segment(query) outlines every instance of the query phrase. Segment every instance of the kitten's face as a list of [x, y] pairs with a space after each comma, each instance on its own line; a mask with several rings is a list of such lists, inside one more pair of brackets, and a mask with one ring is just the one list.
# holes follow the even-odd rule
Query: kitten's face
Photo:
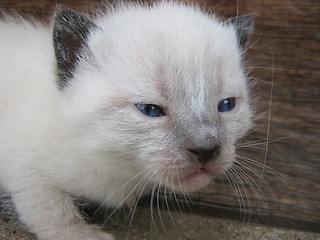
[[[248, 94], [246, 78], [241, 68], [237, 39], [232, 26], [223, 26], [202, 15], [196, 19], [180, 21], [178, 16], [174, 25], [170, 22], [160, 24], [162, 19], [151, 19], [149, 23], [142, 24], [139, 19], [128, 22], [112, 30], [106, 22], [103, 30], [98, 30], [91, 36], [88, 46], [90, 53], [87, 57], [86, 62], [82, 61], [74, 75], [76, 83], [72, 84], [64, 90], [67, 97], [66, 111], [68, 115], [69, 126], [73, 127], [79, 141], [88, 142], [82, 145], [90, 153], [92, 158], [106, 158], [104, 164], [118, 164], [133, 175], [137, 174], [152, 184], [159, 184], [180, 192], [194, 191], [209, 184], [213, 177], [226, 171], [235, 159], [235, 142], [245, 134], [251, 125], [251, 112], [248, 101]], [[137, 30], [133, 26], [140, 26]]]

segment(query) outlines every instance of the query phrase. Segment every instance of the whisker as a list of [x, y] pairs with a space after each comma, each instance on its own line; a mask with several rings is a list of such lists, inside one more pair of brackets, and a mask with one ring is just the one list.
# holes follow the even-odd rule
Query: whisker
[[166, 229], [162, 218], [160, 206], [160, 188], [162, 181], [162, 179], [163, 171], [160, 175], [160, 181], [158, 185], [158, 188], [156, 197], [157, 209], [159, 218], [164, 231], [165, 231], [166, 234]]
[[[98, 212], [101, 208], [101, 207], [105, 205], [107, 201], [117, 193], [120, 191], [129, 184], [135, 179], [139, 176], [144, 172], [150, 168], [151, 168], [151, 166], [149, 167], [144, 169], [138, 173], [133, 177], [130, 179], [119, 188], [115, 191], [109, 195], [108, 196], [100, 205], [97, 210], [96, 210], [94, 214], [97, 214]], [[149, 173], [150, 172], [146, 173], [149, 174]], [[126, 197], [125, 201], [127, 199]]]
[[269, 165], [263, 165], [263, 163], [261, 163], [250, 158], [238, 155], [237, 158], [243, 161], [246, 161], [251, 164], [258, 167], [262, 168], [264, 166], [265, 170], [266, 170], [271, 174], [277, 177], [284, 183], [291, 188], [292, 187], [288, 182], [283, 174], [280, 173], [274, 169], [268, 166]]
[[157, 182], [160, 175], [162, 175], [162, 172], [159, 176], [158, 174], [157, 176], [152, 187], [150, 203], [150, 209], [151, 219], [151, 223], [150, 230], [152, 227], [153, 226], [157, 233], [158, 232], [159, 234], [159, 231], [157, 227], [155, 222], [153, 208], [155, 195], [155, 191], [157, 187]]
[[[273, 92], [274, 74], [274, 69], [273, 71], [274, 65], [274, 61], [272, 56], [272, 65], [271, 76], [272, 74], [271, 81], [271, 86], [270, 91], [269, 106], [268, 123], [267, 127], [266, 140], [265, 151], [264, 162], [264, 166], [267, 165], [266, 164], [268, 153], [269, 143], [268, 138], [269, 140], [270, 130], [271, 115], [272, 107]], [[264, 167], [262, 169], [262, 177], [266, 168]]]
[[280, 87], [280, 86], [268, 81], [258, 78], [254, 77], [250, 77], [250, 80], [261, 82], [261, 83], [271, 85], [278, 87]]
[[[248, 163], [238, 161], [237, 159], [235, 163], [240, 165], [240, 166], [244, 168], [250, 172], [256, 177], [267, 187], [271, 194], [272, 193], [273, 195], [273, 192], [270, 187], [266, 180], [262, 177], [264, 176], [260, 176], [257, 171], [256, 171], [247, 164]], [[261, 192], [263, 192], [261, 188], [260, 188], [258, 184], [257, 187], [261, 189]], [[240, 169], [243, 171], [241, 168]]]
[[233, 190], [238, 199], [240, 211], [244, 211], [245, 207], [245, 203], [242, 194], [238, 185], [234, 178], [233, 173], [234, 175], [233, 167], [233, 165], [225, 174], [225, 175]]
[[[256, 40], [250, 45], [242, 52], [242, 55], [245, 55], [248, 50], [249, 50], [256, 45], [259, 41], [259, 39]], [[245, 69], [248, 70], [248, 68]]]
[[[142, 182], [143, 182], [146, 176], [145, 174], [144, 178], [141, 179], [132, 189], [127, 195], [118, 205], [111, 213], [108, 218], [107, 218], [105, 222], [107, 222], [116, 211], [123, 205], [130, 196], [136, 189], [140, 184]], [[152, 171], [150, 170], [148, 173], [149, 173]], [[127, 181], [126, 185], [128, 183]], [[118, 188], [117, 192], [119, 190]]]
[[[179, 233], [179, 230], [175, 222], [170, 209], [167, 197], [167, 187], [165, 187], [164, 192], [164, 197], [166, 206], [171, 220], [174, 226]], [[168, 179], [168, 175], [166, 180], [167, 181]]]
[[[230, 171], [232, 171], [232, 176], [233, 176], [235, 180], [234, 180], [238, 187], [239, 191], [241, 194], [242, 201], [244, 206], [243, 209], [244, 218], [243, 220], [245, 223], [247, 216], [247, 212], [249, 213], [248, 220], [247, 220], [248, 222], [250, 218], [251, 208], [251, 202], [249, 196], [249, 195], [246, 188], [245, 187], [244, 183], [241, 178], [240, 178], [238, 173], [236, 170], [235, 165], [234, 168]], [[241, 190], [244, 192], [245, 197], [242, 195]], [[246, 203], [247, 201], [247, 205]]]
[[[131, 229], [132, 224], [135, 212], [136, 212], [137, 207], [140, 197], [141, 199], [142, 194], [144, 191], [146, 187], [149, 183], [151, 181], [149, 181], [156, 173], [155, 171], [149, 178], [149, 180], [146, 180], [145, 183], [141, 189], [139, 193], [136, 201], [134, 205], [133, 210], [131, 213], [131, 216], [129, 224], [129, 229]], [[128, 232], [129, 234], [129, 231]]]
[[179, 178], [177, 178], [178, 183], [181, 190], [182, 195], [185, 201], [185, 202], [187, 205], [190, 211], [192, 209], [189, 203], [189, 200], [187, 198], [187, 194], [185, 193], [184, 192]]
[[[251, 176], [238, 166], [234, 165], [236, 166], [234, 167], [238, 169], [238, 172], [249, 186], [257, 198], [255, 199], [260, 201], [258, 202], [262, 202], [266, 213], [267, 213], [268, 205], [266, 201], [262, 199], [266, 199], [265, 195], [263, 191], [259, 185]], [[266, 181], [258, 176], [260, 180], [264, 182], [264, 183], [268, 188], [271, 193], [273, 193], [272, 192], [269, 186]], [[248, 170], [256, 175], [255, 172], [250, 169], [248, 169]], [[262, 194], [263, 198], [259, 195]], [[254, 185], [252, 183], [253, 181]], [[258, 191], [256, 189], [257, 187]]]
[[[183, 212], [178, 199], [177, 196], [176, 192], [174, 191], [172, 191], [173, 195], [173, 196], [178, 207], [180, 213], [184, 213]], [[173, 186], [173, 180], [174, 182], [173, 177], [172, 175], [171, 180]]]
[[278, 138], [270, 139], [270, 137], [267, 141], [266, 139], [264, 140], [255, 140], [243, 143], [240, 143], [236, 144], [236, 148], [250, 147], [258, 145], [263, 145], [267, 143], [268, 140], [268, 143], [272, 143], [282, 141], [288, 138], [289, 137], [280, 137]]
[[248, 67], [245, 69], [258, 69], [267, 70], [282, 71], [288, 71], [289, 69], [280, 68], [268, 67], [257, 66], [253, 67]]

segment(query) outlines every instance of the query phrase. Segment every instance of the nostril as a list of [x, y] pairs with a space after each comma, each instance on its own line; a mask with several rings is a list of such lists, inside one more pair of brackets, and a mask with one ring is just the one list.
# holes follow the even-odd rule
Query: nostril
[[201, 148], [189, 149], [187, 150], [197, 156], [198, 161], [205, 164], [207, 162], [215, 157], [219, 154], [220, 147], [221, 146], [217, 145], [212, 148], [208, 149], [209, 148]]
[[197, 156], [201, 153], [200, 152], [199, 149], [189, 149], [187, 150]]

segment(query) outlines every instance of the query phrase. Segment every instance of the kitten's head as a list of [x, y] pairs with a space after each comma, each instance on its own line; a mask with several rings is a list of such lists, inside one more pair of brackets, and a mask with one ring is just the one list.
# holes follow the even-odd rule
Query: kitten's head
[[248, 96], [247, 78], [242, 68], [241, 55], [252, 26], [252, 17], [248, 16], [238, 17], [223, 23], [193, 7], [184, 6], [180, 4], [161, 3], [148, 8], [135, 6], [123, 7], [93, 22], [80, 14], [67, 9], [58, 12], [54, 27], [54, 42], [58, 65], [59, 84], [63, 100], [63, 115], [66, 128], [74, 138], [80, 152], [86, 152], [99, 170], [110, 168], [110, 164], [119, 165], [130, 178], [135, 175], [148, 181], [169, 187], [174, 190], [182, 192], [193, 191], [205, 186], [218, 174], [225, 172], [234, 162], [236, 141], [247, 132], [251, 124], [251, 114]]

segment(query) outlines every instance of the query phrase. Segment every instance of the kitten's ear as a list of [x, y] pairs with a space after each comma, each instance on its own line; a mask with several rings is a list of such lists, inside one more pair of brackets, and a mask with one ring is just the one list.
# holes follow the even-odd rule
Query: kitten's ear
[[234, 27], [235, 28], [238, 39], [238, 44], [241, 49], [245, 49], [247, 42], [253, 30], [254, 26], [254, 20], [256, 15], [252, 14], [247, 14], [249, 15], [242, 15], [232, 18], [227, 21], [228, 24], [232, 24]]
[[59, 78], [59, 87], [62, 88], [67, 85], [69, 79], [72, 77], [74, 69], [78, 60], [80, 56], [80, 51], [87, 46], [87, 39], [91, 31], [97, 27], [88, 17], [84, 16], [77, 12], [67, 8], [62, 8], [56, 13], [55, 18], [53, 29], [53, 40], [54, 48], [57, 64], [57, 70]]

